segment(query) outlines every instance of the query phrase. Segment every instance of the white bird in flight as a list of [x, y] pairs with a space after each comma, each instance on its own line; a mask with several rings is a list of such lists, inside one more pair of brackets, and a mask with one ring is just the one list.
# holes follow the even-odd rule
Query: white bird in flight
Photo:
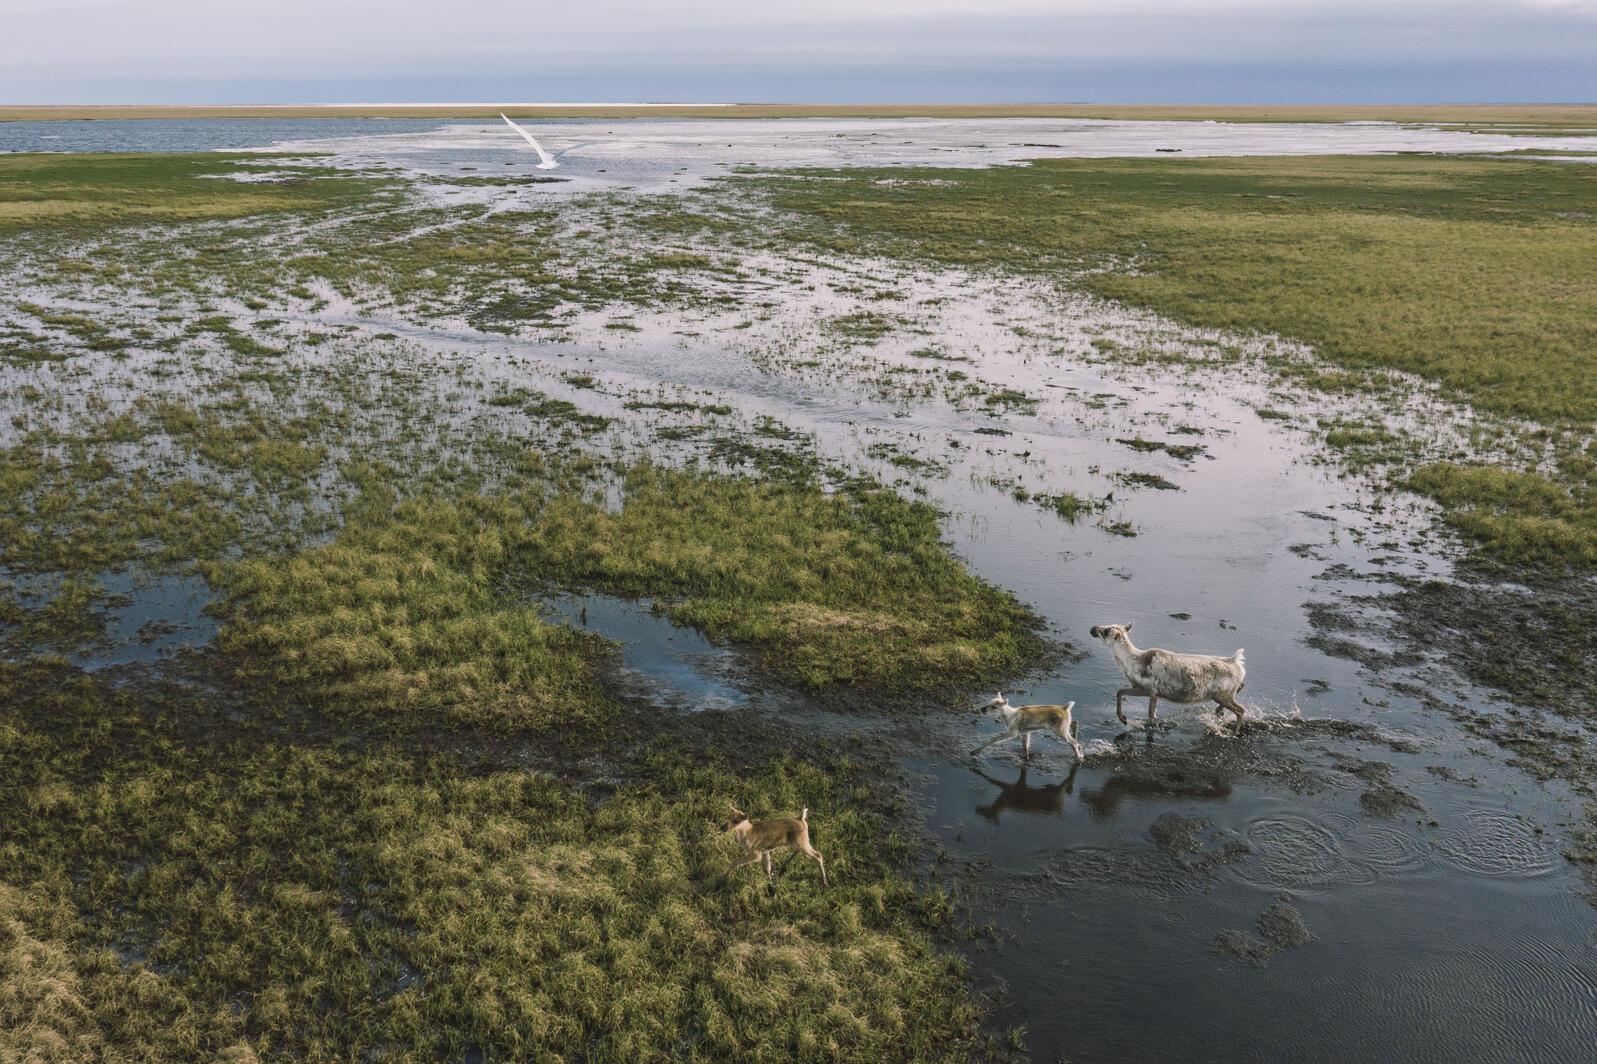
[[529, 142], [539, 155], [540, 161], [537, 165], [537, 169], [555, 169], [558, 165], [556, 158], [548, 154], [531, 134], [526, 130], [501, 113], [501, 118], [513, 129]]

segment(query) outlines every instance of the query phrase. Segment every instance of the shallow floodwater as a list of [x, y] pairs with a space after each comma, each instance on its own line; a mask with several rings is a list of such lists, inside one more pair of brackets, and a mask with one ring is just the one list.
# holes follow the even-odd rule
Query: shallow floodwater
[[[733, 119], [529, 120], [522, 123], [560, 163], [550, 174], [570, 180], [574, 190], [623, 186], [643, 190], [683, 188], [745, 168], [884, 166], [984, 166], [1045, 157], [1302, 155], [1413, 152], [1469, 153], [1525, 149], [1587, 151], [1590, 138], [1466, 133], [1386, 123], [1277, 123], [1162, 122], [1022, 118], [976, 119]], [[529, 148], [503, 122], [457, 122], [428, 133], [399, 132], [379, 137], [311, 139], [274, 145], [274, 149], [326, 151], [444, 173], [464, 160], [496, 168], [519, 166], [529, 158]]]
[[[843, 119], [521, 119], [520, 123], [560, 162], [550, 174], [570, 180], [576, 189], [626, 187], [657, 190], [690, 185], [743, 168], [882, 166], [988, 166], [1034, 157], [1209, 156], [1499, 152], [1524, 149], [1588, 152], [1589, 137], [1473, 133], [1386, 122], [1308, 123], [1240, 123], [1021, 118], [967, 119], [919, 118]], [[444, 172], [463, 164], [498, 168], [537, 164], [537, 157], [515, 132], [498, 120], [383, 118], [240, 118], [232, 119], [154, 119], [0, 123], [0, 152], [67, 151], [193, 152], [219, 150], [315, 151]]]
[[387, 118], [300, 118], [172, 119], [101, 119], [76, 121], [0, 122], [0, 152], [165, 152], [180, 153], [269, 148], [289, 140], [348, 138], [434, 132], [455, 123], [451, 120]]
[[[952, 547], [975, 572], [1027, 601], [1067, 650], [1060, 665], [1005, 692], [1016, 702], [1075, 702], [1086, 762], [1046, 735], [1034, 739], [1029, 765], [1012, 742], [968, 756], [997, 726], [979, 715], [929, 705], [922, 720], [835, 714], [749, 678], [736, 656], [642, 605], [588, 595], [550, 602], [555, 615], [621, 641], [617, 683], [670, 709], [781, 713], [897, 750], [939, 866], [961, 885], [973, 919], [996, 929], [971, 958], [984, 982], [1004, 985], [1001, 1023], [1023, 1027], [1036, 1060], [1256, 1060], [1587, 1061], [1597, 1040], [1597, 916], [1563, 850], [1563, 828], [1581, 815], [1566, 787], [1534, 781], [1460, 723], [1462, 714], [1507, 711], [1502, 695], [1470, 685], [1447, 661], [1408, 656], [1378, 624], [1336, 635], [1371, 650], [1369, 667], [1332, 652], [1309, 607], [1380, 594], [1396, 575], [1448, 578], [1425, 505], [1340, 476], [1297, 424], [1313, 424], [1314, 408], [1261, 417], [1284, 402], [1271, 378], [1238, 370], [1132, 367], [1099, 356], [1093, 341], [1113, 337], [1163, 350], [1202, 349], [1217, 339], [1040, 286], [877, 264], [785, 264], [759, 297], [773, 304], [753, 322], [739, 311], [635, 314], [625, 335], [605, 331], [603, 316], [577, 323], [566, 341], [495, 335], [342, 305], [274, 317], [306, 330], [330, 324], [403, 339], [440, 365], [494, 385], [524, 385], [618, 421], [616, 449], [651, 439], [624, 401], [640, 395], [697, 396], [808, 434], [821, 458], [868, 470], [943, 507]], [[1044, 154], [1290, 153], [1555, 147], [1558, 138], [1490, 137], [1393, 127], [1014, 121], [670, 121], [527, 123], [578, 186], [657, 189], [742, 167], [922, 163], [977, 165]], [[1249, 726], [1239, 738], [1209, 710], [1164, 705], [1152, 726], [1134, 699], [1123, 727], [1113, 713], [1121, 677], [1089, 626], [1131, 621], [1138, 645], [1225, 654], [1247, 648]], [[433, 129], [291, 145], [426, 174], [531, 168], [527, 153], [504, 127], [464, 122]], [[851, 272], [875, 275], [906, 294], [871, 306], [901, 314], [907, 335], [870, 344], [823, 343], [814, 323], [852, 310], [840, 278]], [[902, 389], [927, 363], [914, 349], [944, 342], [985, 388], [1021, 390], [1035, 402], [1008, 406]], [[1067, 490], [1106, 501], [1074, 525], [1035, 500]], [[211, 630], [162, 628], [160, 606], [123, 626], [175, 642], [205, 642]], [[172, 614], [196, 624], [191, 588], [171, 585]], [[551, 184], [518, 194], [560, 202], [571, 187]], [[565, 379], [579, 361], [588, 384]], [[828, 814], [810, 809], [820, 838]]]

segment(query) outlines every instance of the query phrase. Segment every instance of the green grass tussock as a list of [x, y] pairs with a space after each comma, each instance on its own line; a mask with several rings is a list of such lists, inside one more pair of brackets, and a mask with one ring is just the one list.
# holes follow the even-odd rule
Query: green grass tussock
[[271, 158], [263, 155], [196, 154], [165, 155], [143, 153], [82, 155], [14, 154], [0, 157], [0, 236], [31, 229], [183, 222], [234, 218], [270, 212], [313, 210], [345, 205], [371, 196], [390, 182], [328, 170], [296, 168], [294, 178], [243, 182], [232, 180], [233, 174], [258, 172], [271, 166]]
[[497, 592], [510, 560], [503, 531], [525, 525], [526, 515], [516, 508], [466, 507], [418, 500], [406, 502], [376, 524], [353, 523], [332, 543], [284, 558], [252, 558], [224, 568], [221, 579], [230, 594], [229, 621], [218, 637], [218, 647], [240, 658], [245, 676], [308, 693], [329, 713], [372, 717], [389, 726], [445, 722], [458, 726], [537, 730], [557, 725], [596, 724], [608, 719], [615, 709], [591, 689], [594, 662], [605, 650], [601, 639], [543, 621], [534, 605], [508, 601]]
[[535, 570], [615, 593], [663, 598], [673, 619], [699, 628], [711, 636], [755, 647], [770, 668], [812, 690], [836, 683], [913, 691], [944, 685], [973, 685], [1019, 671], [1038, 660], [1042, 647], [1021, 604], [964, 571], [942, 545], [935, 510], [885, 491], [863, 487], [830, 496], [812, 484], [721, 479], [644, 467], [628, 481], [625, 504], [614, 514], [566, 499], [549, 506], [533, 534], [528, 553]]
[[297, 689], [334, 714], [358, 714], [397, 727], [428, 722], [510, 729], [599, 724], [614, 711], [589, 691], [593, 669], [604, 648], [595, 638], [540, 619], [534, 600], [543, 589], [582, 587], [660, 600], [674, 620], [753, 649], [777, 672], [815, 691], [837, 683], [913, 692], [1011, 675], [1038, 659], [1042, 647], [1023, 606], [965, 572], [942, 548], [934, 510], [868, 487], [830, 496], [812, 485], [720, 477], [644, 466], [631, 473], [621, 508], [613, 513], [573, 493], [407, 500], [386, 511], [360, 508], [334, 542], [285, 557], [253, 557], [216, 570], [229, 598], [219, 643], [255, 681]]
[[777, 187], [778, 203], [827, 225], [829, 239], [838, 240], [838, 222], [857, 240], [886, 238], [941, 261], [971, 265], [1000, 264], [1027, 269], [1088, 268], [1079, 282], [1091, 291], [1193, 324], [1235, 330], [1277, 332], [1311, 343], [1322, 358], [1356, 368], [1397, 368], [1441, 381], [1483, 408], [1535, 418], [1597, 418], [1597, 374], [1591, 370], [1597, 323], [1589, 311], [1597, 297], [1597, 175], [1586, 167], [1519, 161], [1420, 158], [1318, 157], [1311, 158], [1037, 160], [1027, 167], [914, 172], [849, 171], [823, 182], [784, 182]]
[[[600, 804], [549, 778], [396, 748], [287, 745], [262, 735], [231, 744], [187, 739], [176, 727], [190, 704], [150, 721], [127, 695], [63, 673], [0, 664], [0, 690], [33, 689], [25, 712], [7, 697], [0, 727], [0, 1059], [169, 1061], [518, 1059], [548, 1061], [957, 1060], [969, 1051], [975, 1011], [964, 989], [962, 963], [933, 949], [926, 929], [937, 916], [884, 861], [903, 854], [870, 818], [856, 814], [851, 770], [780, 761], [740, 778], [699, 757], [649, 755], [632, 767], [633, 780]], [[807, 863], [780, 878], [774, 894], [751, 869], [720, 890], [713, 884], [735, 856], [730, 840], [712, 830], [731, 799], [758, 816], [794, 814], [805, 805], [834, 882], [825, 890]]]
[[1497, 467], [1436, 463], [1418, 469], [1408, 479], [1406, 486], [1437, 499], [1447, 510], [1445, 519], [1450, 525], [1486, 546], [1493, 556], [1512, 563], [1540, 565], [1572, 565], [1597, 569], [1597, 495], [1589, 478], [1579, 487], [1569, 488], [1540, 475], [1514, 472]]

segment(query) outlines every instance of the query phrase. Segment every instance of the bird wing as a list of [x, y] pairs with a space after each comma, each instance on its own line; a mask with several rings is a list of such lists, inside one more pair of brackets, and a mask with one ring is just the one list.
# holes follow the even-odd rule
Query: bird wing
[[540, 158], [539, 168], [552, 169], [558, 165], [554, 157], [550, 156], [529, 132], [515, 123], [501, 112], [501, 117], [507, 124], [524, 138], [537, 152]]

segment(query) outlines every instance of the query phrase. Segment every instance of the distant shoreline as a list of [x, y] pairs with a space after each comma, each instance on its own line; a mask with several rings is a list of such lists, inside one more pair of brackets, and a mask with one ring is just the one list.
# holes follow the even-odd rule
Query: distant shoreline
[[502, 112], [516, 118], [896, 118], [919, 117], [966, 118], [1060, 118], [1179, 121], [1296, 122], [1390, 121], [1403, 123], [1569, 127], [1584, 127], [1597, 131], [1597, 104], [1269, 106], [1027, 104], [911, 105], [591, 103], [527, 104], [467, 103], [373, 104], [209, 105], [0, 105], [0, 121], [56, 121], [109, 119], [375, 117], [410, 118], [495, 118]]

